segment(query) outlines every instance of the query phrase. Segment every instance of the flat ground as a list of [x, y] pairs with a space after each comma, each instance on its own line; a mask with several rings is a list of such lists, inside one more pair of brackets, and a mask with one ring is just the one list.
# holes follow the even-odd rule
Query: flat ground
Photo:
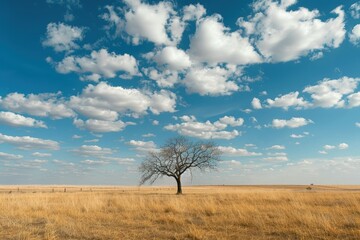
[[0, 239], [117, 239], [308, 239], [360, 239], [360, 186], [310, 186], [292, 186], [204, 186], [184, 187], [182, 196], [175, 195], [175, 187], [129, 187], [59, 186], [0, 186]]

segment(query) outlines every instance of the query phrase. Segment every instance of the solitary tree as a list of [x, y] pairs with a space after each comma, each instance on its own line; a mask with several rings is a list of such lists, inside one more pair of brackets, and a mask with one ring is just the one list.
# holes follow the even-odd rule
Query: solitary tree
[[181, 179], [182, 174], [188, 170], [199, 169], [203, 171], [207, 169], [215, 169], [220, 159], [221, 152], [213, 142], [201, 142], [203, 141], [193, 142], [183, 136], [169, 139], [165, 145], [158, 151], [150, 151], [140, 166], [139, 169], [142, 174], [140, 184], [144, 184], [145, 182], [154, 183], [159, 178], [163, 176], [173, 177], [176, 181], [177, 185], [177, 194], [182, 194]]

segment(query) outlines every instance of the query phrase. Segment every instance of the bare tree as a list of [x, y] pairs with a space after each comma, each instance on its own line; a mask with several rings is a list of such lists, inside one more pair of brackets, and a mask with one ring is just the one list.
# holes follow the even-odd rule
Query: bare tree
[[139, 169], [142, 174], [140, 182], [141, 185], [146, 182], [153, 183], [159, 178], [163, 176], [173, 177], [176, 181], [177, 185], [177, 194], [182, 194], [181, 179], [182, 174], [188, 170], [191, 172], [192, 169], [198, 169], [203, 171], [207, 169], [215, 169], [220, 159], [221, 152], [213, 142], [202, 142], [204, 141], [193, 142], [183, 136], [169, 139], [165, 145], [158, 151], [153, 151], [149, 152], [144, 160], [140, 165]]

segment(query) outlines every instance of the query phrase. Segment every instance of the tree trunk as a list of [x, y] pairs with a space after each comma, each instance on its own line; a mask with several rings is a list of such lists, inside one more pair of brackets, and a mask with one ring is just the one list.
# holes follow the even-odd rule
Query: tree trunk
[[182, 194], [181, 180], [180, 176], [177, 178], [175, 178], [177, 183], [177, 194]]

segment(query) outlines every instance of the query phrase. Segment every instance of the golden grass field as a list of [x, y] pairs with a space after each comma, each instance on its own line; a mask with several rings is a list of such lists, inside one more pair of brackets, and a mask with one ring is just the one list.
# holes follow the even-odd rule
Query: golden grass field
[[182, 195], [175, 195], [175, 187], [73, 187], [67, 186], [64, 193], [64, 186], [0, 186], [0, 239], [129, 239], [320, 239], [360, 239], [360, 186], [312, 186], [312, 190], [306, 190], [307, 186], [208, 186], [184, 187]]

